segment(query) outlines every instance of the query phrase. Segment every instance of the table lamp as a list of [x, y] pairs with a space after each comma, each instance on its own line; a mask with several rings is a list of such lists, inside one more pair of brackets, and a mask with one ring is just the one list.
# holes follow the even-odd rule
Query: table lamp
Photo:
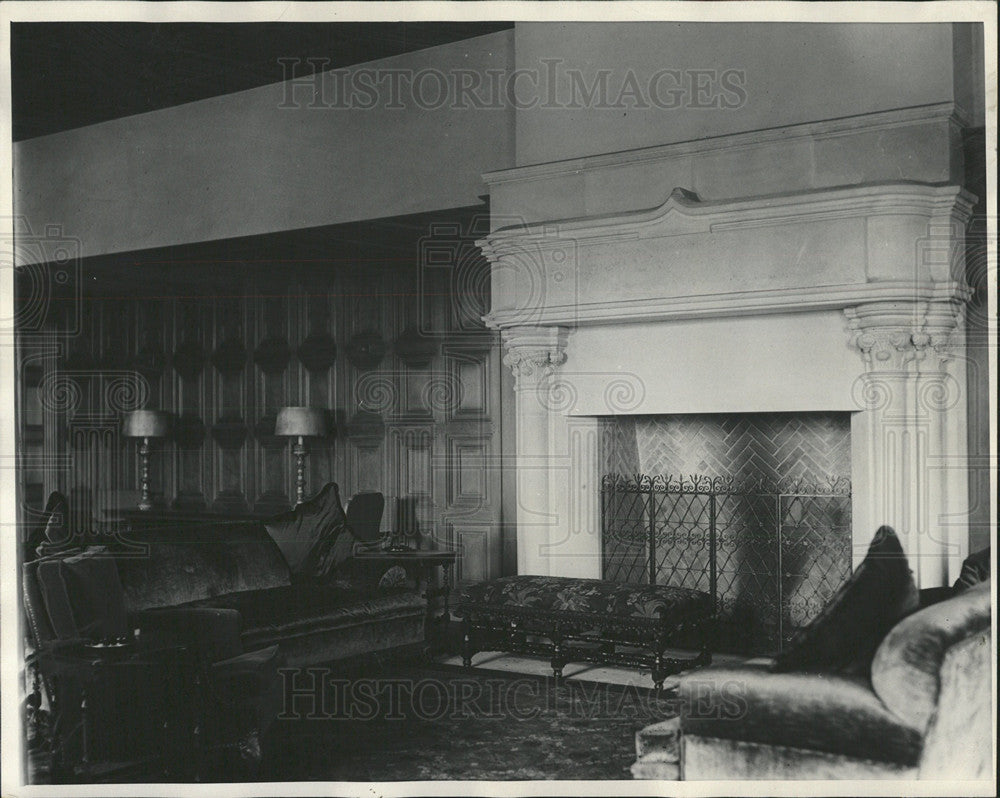
[[296, 506], [302, 504], [305, 498], [305, 456], [307, 452], [304, 443], [304, 437], [321, 437], [327, 435], [329, 427], [327, 411], [321, 408], [303, 407], [285, 407], [280, 410], [277, 416], [274, 435], [298, 438], [292, 449], [297, 461]]
[[140, 438], [139, 452], [141, 460], [141, 499], [138, 505], [139, 510], [148, 511], [153, 508], [149, 493], [149, 438], [156, 438], [165, 437], [169, 434], [170, 426], [170, 416], [167, 412], [154, 410], [135, 410], [127, 413], [124, 418], [123, 435], [127, 437]]

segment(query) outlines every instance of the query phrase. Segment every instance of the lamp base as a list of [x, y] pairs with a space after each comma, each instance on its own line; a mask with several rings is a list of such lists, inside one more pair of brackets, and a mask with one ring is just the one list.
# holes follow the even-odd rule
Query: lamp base
[[305, 502], [305, 462], [306, 450], [302, 436], [299, 436], [298, 442], [294, 445], [292, 450], [296, 460], [296, 501], [294, 506], [297, 507]]
[[138, 502], [137, 508], [141, 511], [150, 511], [154, 509], [154, 505], [148, 500]]

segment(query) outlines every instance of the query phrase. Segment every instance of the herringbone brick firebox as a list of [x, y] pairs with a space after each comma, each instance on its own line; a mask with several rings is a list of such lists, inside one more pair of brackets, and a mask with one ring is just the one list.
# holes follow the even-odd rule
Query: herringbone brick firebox
[[714, 524], [718, 542], [719, 648], [755, 654], [775, 653], [801, 627], [811, 620], [851, 571], [850, 413], [697, 414], [611, 417], [601, 420], [602, 484], [602, 576], [615, 581], [648, 581], [708, 589], [708, 532]]

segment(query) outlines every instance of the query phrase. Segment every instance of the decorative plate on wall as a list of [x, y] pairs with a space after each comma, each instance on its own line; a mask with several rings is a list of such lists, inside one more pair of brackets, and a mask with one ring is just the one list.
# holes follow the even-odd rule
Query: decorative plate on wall
[[358, 333], [352, 337], [347, 347], [347, 358], [357, 368], [363, 370], [372, 369], [379, 365], [385, 356], [387, 347], [385, 341], [378, 332], [369, 330]]

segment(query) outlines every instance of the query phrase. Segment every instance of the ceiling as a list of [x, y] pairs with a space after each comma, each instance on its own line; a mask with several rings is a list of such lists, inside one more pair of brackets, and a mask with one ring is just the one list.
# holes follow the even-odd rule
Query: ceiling
[[305, 59], [329, 59], [323, 70], [343, 67], [482, 35], [512, 27], [513, 22], [280, 23], [87, 23], [15, 23], [11, 25], [12, 97], [13, 137], [16, 141], [278, 82], [285, 78], [278, 58], [300, 58], [301, 76], [315, 71]]

